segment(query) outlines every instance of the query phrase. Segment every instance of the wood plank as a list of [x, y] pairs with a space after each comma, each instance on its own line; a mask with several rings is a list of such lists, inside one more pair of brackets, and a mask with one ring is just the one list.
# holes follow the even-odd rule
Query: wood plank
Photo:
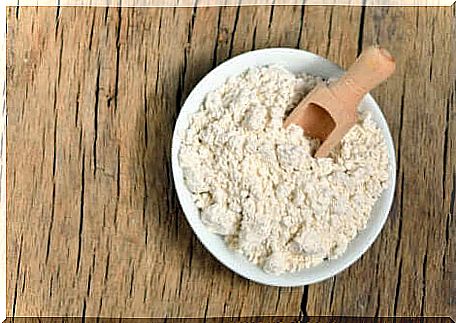
[[[267, 314], [298, 315], [302, 289], [279, 289], [248, 282], [223, 267], [201, 247], [185, 220], [172, 187], [169, 159], [173, 123], [180, 105], [199, 79], [215, 64], [233, 54], [229, 46], [214, 50], [223, 30], [207, 29], [207, 24], [216, 26], [219, 19], [228, 24], [233, 10], [221, 13], [219, 9], [74, 9], [20, 9], [17, 18], [15, 10], [9, 9], [9, 55], [11, 82], [8, 90], [10, 122], [9, 152], [14, 146], [15, 156], [8, 159], [10, 220], [9, 268], [13, 268], [7, 285], [15, 292], [8, 304], [8, 315], [27, 315], [144, 316], [149, 317], [182, 316], [252, 315]], [[29, 55], [32, 62], [24, 63], [22, 58]], [[224, 56], [214, 60], [214, 52]]]
[[[449, 245], [449, 228], [452, 222], [450, 196], [454, 186], [454, 145], [454, 79], [454, 52], [451, 48], [451, 20], [454, 16], [450, 8], [366, 8], [362, 35], [351, 37], [361, 39], [363, 47], [378, 42], [393, 52], [398, 62], [398, 70], [392, 78], [373, 92], [385, 114], [395, 141], [398, 165], [398, 173], [395, 203], [386, 226], [372, 248], [354, 265], [332, 280], [310, 287], [307, 310], [309, 314], [334, 315], [427, 315], [444, 316], [450, 314], [449, 275], [448, 251]], [[338, 25], [336, 29], [346, 30], [345, 26]]]

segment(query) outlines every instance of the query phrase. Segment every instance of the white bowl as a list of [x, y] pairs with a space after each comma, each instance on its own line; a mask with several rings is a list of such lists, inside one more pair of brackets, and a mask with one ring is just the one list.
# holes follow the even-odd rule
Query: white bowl
[[174, 181], [178, 197], [189, 224], [203, 245], [223, 264], [238, 274], [246, 278], [263, 284], [277, 286], [300, 286], [315, 283], [331, 277], [344, 270], [361, 257], [375, 240], [382, 228], [387, 218], [394, 196], [396, 168], [394, 144], [385, 119], [379, 107], [371, 95], [366, 95], [360, 108], [371, 110], [373, 119], [382, 130], [387, 143], [390, 166], [390, 185], [382, 194], [374, 207], [366, 228], [350, 243], [346, 251], [338, 258], [324, 262], [314, 267], [297, 272], [278, 275], [267, 274], [261, 269], [247, 260], [244, 256], [229, 249], [226, 245], [222, 237], [207, 230], [200, 219], [199, 212], [192, 199], [191, 194], [184, 183], [183, 174], [178, 161], [178, 154], [180, 147], [180, 135], [189, 125], [189, 116], [198, 110], [207, 93], [214, 90], [222, 85], [228, 77], [237, 75], [250, 67], [275, 64], [280, 64], [294, 73], [304, 72], [326, 78], [339, 76], [344, 72], [339, 66], [317, 55], [301, 50], [282, 48], [273, 48], [248, 52], [235, 57], [225, 62], [206, 75], [191, 92], [180, 112], [175, 125], [172, 143], [172, 165]]

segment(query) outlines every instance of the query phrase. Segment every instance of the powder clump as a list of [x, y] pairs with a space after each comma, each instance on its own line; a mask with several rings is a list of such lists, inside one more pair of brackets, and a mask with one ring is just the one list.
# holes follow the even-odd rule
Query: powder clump
[[389, 169], [387, 148], [383, 135], [367, 111], [363, 111], [359, 122], [346, 134], [339, 147], [332, 152], [328, 158], [312, 158], [313, 154], [319, 144], [318, 140], [307, 138], [298, 126], [283, 127], [283, 120], [296, 105], [322, 79], [310, 75], [302, 74], [296, 76], [280, 66], [265, 66], [250, 69], [239, 75], [228, 79], [222, 86], [208, 95], [198, 111], [191, 116], [188, 129], [181, 134], [181, 147], [179, 153], [179, 162], [183, 172], [185, 182], [199, 210], [202, 222], [213, 232], [222, 235], [230, 248], [240, 253], [267, 272], [277, 274], [296, 271], [316, 265], [328, 259], [337, 258], [345, 251], [349, 243], [366, 225], [373, 206], [389, 182]]

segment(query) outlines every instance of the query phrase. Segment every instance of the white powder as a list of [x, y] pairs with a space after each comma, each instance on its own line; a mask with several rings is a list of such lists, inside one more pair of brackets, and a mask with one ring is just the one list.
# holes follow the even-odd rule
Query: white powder
[[189, 127], [182, 136], [182, 143], [179, 158], [185, 181], [201, 214], [201, 219], [208, 229], [225, 237], [228, 246], [244, 255], [267, 272], [274, 273], [292, 272], [318, 264], [327, 259], [336, 258], [345, 251], [348, 243], [365, 227], [374, 204], [388, 184], [388, 157], [386, 144], [383, 135], [367, 113], [362, 116], [362, 120], [345, 136], [340, 146], [327, 158], [312, 158], [313, 153], [319, 144], [317, 140], [306, 138], [299, 127], [291, 126], [287, 129], [282, 128], [284, 119], [297, 102], [314, 87], [319, 80], [315, 77], [307, 75], [296, 76], [278, 66], [271, 66], [251, 69], [240, 75], [229, 79], [217, 90], [208, 94], [204, 103], [191, 119]]

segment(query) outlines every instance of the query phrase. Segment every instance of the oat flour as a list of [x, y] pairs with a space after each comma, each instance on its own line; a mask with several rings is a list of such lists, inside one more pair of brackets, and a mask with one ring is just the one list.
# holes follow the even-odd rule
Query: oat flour
[[208, 229], [223, 236], [229, 247], [239, 252], [269, 273], [291, 272], [316, 265], [327, 259], [336, 258], [346, 250], [347, 245], [365, 226], [374, 204], [388, 184], [388, 157], [386, 144], [382, 132], [365, 112], [360, 121], [344, 138], [339, 148], [327, 158], [314, 159], [311, 155], [320, 142], [305, 137], [298, 126], [290, 126], [287, 130], [282, 127], [284, 118], [300, 99], [312, 89], [320, 79], [307, 75], [297, 76], [278, 66], [271, 66], [250, 69], [238, 76], [228, 79], [224, 85], [207, 95], [204, 103], [191, 118], [189, 127], [182, 135], [182, 144], [179, 153], [179, 162], [184, 174], [185, 182], [200, 210], [201, 219]]

